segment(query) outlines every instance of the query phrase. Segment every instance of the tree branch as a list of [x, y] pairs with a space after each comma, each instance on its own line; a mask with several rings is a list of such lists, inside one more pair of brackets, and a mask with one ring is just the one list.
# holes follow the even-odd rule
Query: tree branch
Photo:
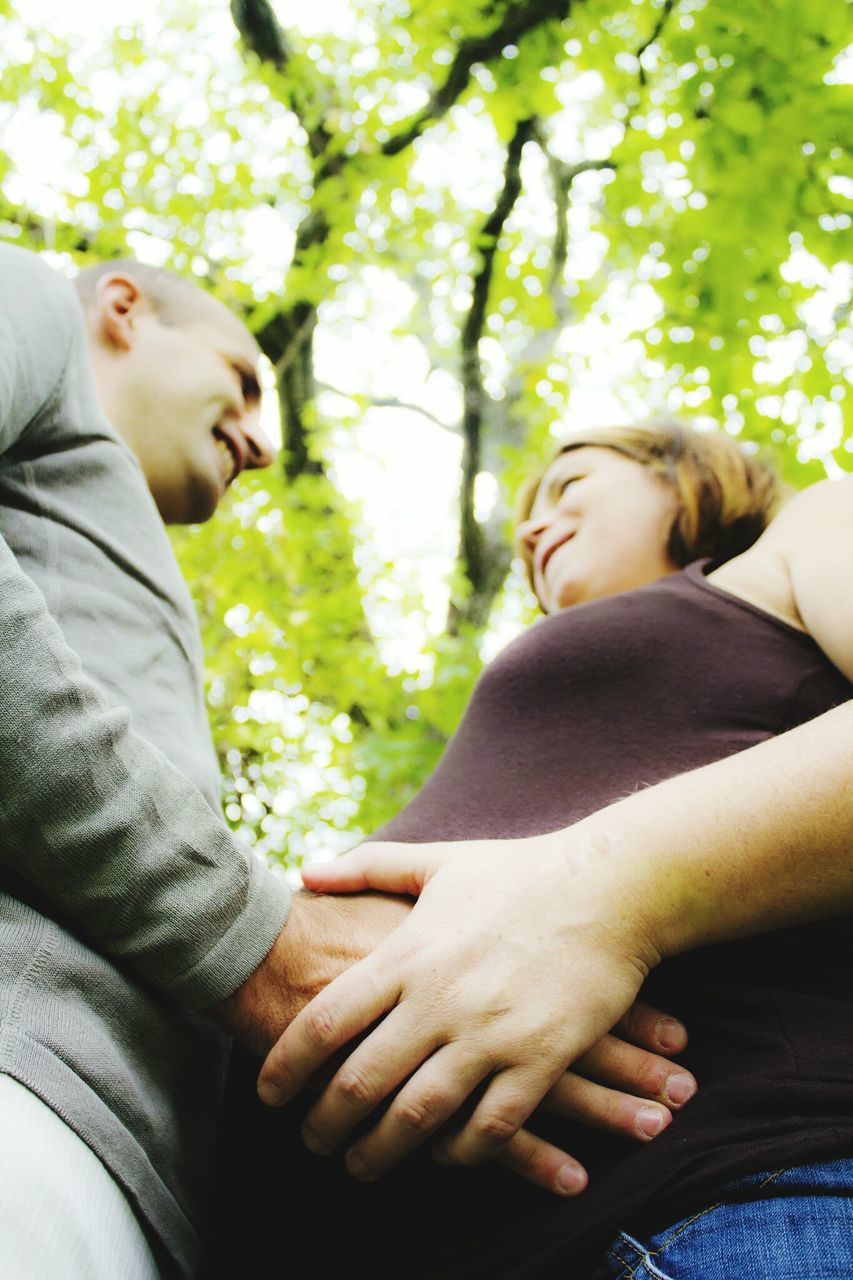
[[569, 16], [572, 0], [528, 0], [528, 4], [509, 3], [499, 25], [487, 34], [465, 40], [459, 46], [444, 83], [433, 92], [427, 104], [410, 122], [383, 145], [382, 152], [387, 155], [396, 155], [410, 145], [424, 130], [427, 125], [443, 117], [459, 98], [467, 86], [474, 66], [497, 57], [505, 46], [518, 42], [525, 34], [547, 21], [560, 21]]
[[[520, 190], [519, 164], [522, 145], [531, 135], [531, 120], [521, 124], [509, 148], [503, 191], [481, 234], [482, 264], [474, 278], [472, 302], [462, 340], [465, 405], [462, 428], [466, 443], [463, 464], [463, 506], [460, 554], [476, 593], [485, 582], [487, 556], [483, 532], [473, 515], [473, 483], [480, 466], [482, 426], [486, 405], [477, 350], [484, 323], [495, 252], [500, 232]], [[299, 227], [293, 265], [297, 269], [311, 251], [326, 242], [330, 223], [320, 193], [327, 180], [341, 172], [350, 161], [328, 127], [328, 107], [321, 94], [299, 88], [299, 75], [294, 73], [294, 54], [268, 0], [230, 0], [231, 13], [244, 47], [281, 74], [282, 97], [305, 129], [315, 166], [313, 202]], [[312, 343], [317, 320], [317, 304], [294, 296], [294, 301], [271, 319], [257, 336], [264, 351], [275, 364], [282, 418], [284, 472], [292, 477], [318, 466], [308, 455], [306, 407], [315, 394]], [[385, 156], [400, 154], [432, 122], [442, 117], [467, 87], [475, 64], [499, 57], [502, 50], [545, 22], [563, 20], [571, 9], [571, 0], [509, 0], [498, 12], [495, 26], [487, 33], [461, 41], [443, 84], [434, 90], [426, 106], [381, 147]]]
[[611, 159], [582, 161], [571, 165], [555, 156], [550, 148], [550, 141], [541, 123], [537, 121], [534, 136], [546, 160], [555, 202], [555, 233], [552, 247], [549, 292], [559, 323], [566, 323], [569, 313], [568, 301], [562, 283], [562, 277], [568, 255], [568, 213], [572, 186], [577, 177], [586, 172], [609, 169], [615, 170], [617, 166]]
[[482, 468], [482, 434], [487, 405], [487, 396], [483, 383], [479, 346], [486, 320], [488, 299], [500, 235], [521, 191], [520, 163], [524, 145], [534, 136], [535, 119], [529, 118], [519, 122], [507, 149], [503, 184], [493, 209], [483, 225], [477, 241], [482, 261], [473, 279], [472, 299], [462, 334], [462, 375], [464, 402], [462, 427], [463, 447], [460, 501], [460, 528], [459, 559], [471, 589], [470, 597], [463, 601], [451, 601], [447, 630], [456, 634], [463, 620], [482, 626], [509, 565], [511, 555], [501, 539], [487, 541], [486, 532], [476, 518], [474, 507], [474, 488], [477, 475]]
[[660, 15], [650, 36], [635, 52], [639, 65], [639, 77], [641, 85], [645, 87], [647, 83], [647, 78], [642, 63], [642, 57], [649, 47], [658, 40], [678, 0], [665, 0]]
[[[286, 36], [268, 0], [230, 0], [230, 11], [244, 48], [255, 54], [261, 62], [270, 65], [279, 73], [286, 72], [295, 57]], [[325, 155], [332, 138], [316, 95], [308, 95], [300, 89], [294, 76], [282, 80], [287, 103], [306, 132], [312, 157], [316, 160]]]
[[243, 42], [246, 47], [257, 55], [262, 62], [269, 62], [280, 72], [290, 60], [291, 54], [284, 32], [267, 0], [230, 0], [230, 12]]
[[417, 413], [442, 429], [457, 436], [460, 430], [458, 426], [444, 422], [434, 414], [419, 404], [405, 401], [395, 397], [385, 397], [365, 396], [360, 393], [353, 393], [345, 391], [326, 382], [315, 383], [317, 392], [326, 391], [346, 399], [359, 399], [366, 400], [370, 408], [390, 408]]

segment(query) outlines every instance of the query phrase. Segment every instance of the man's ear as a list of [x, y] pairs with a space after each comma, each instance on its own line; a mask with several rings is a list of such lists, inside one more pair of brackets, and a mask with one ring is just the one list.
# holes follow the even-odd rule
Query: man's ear
[[119, 272], [103, 275], [96, 285], [95, 300], [95, 313], [100, 336], [105, 343], [125, 351], [131, 348], [135, 339], [135, 326], [143, 309], [147, 309], [141, 289], [133, 277]]

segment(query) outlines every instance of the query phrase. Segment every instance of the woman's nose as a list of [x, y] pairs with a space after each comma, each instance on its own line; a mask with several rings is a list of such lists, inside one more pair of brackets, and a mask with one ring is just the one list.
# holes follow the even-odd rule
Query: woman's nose
[[524, 551], [530, 556], [534, 554], [537, 543], [542, 534], [548, 526], [548, 520], [544, 515], [536, 518], [530, 518], [519, 523], [516, 532], [517, 540]]

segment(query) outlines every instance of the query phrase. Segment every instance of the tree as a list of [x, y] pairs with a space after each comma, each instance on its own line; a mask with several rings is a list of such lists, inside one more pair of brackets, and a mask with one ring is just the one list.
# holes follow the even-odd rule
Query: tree
[[[23, 182], [11, 153], [0, 159], [0, 211], [6, 234], [79, 263], [130, 250], [196, 275], [245, 313], [274, 369], [284, 444], [281, 474], [245, 483], [224, 518], [175, 539], [207, 631], [211, 704], [230, 820], [270, 854], [285, 844], [291, 861], [373, 829], [400, 806], [434, 763], [465, 704], [496, 600], [511, 601], [519, 619], [531, 610], [516, 574], [501, 596], [511, 562], [507, 517], [513, 492], [558, 425], [570, 425], [600, 381], [623, 416], [664, 409], [703, 414], [774, 454], [795, 485], [851, 463], [851, 440], [842, 418], [850, 372], [849, 161], [846, 132], [844, 4], [833, 0], [817, 11], [802, 0], [502, 0], [353, 0], [337, 32], [288, 23], [268, 0], [233, 0], [228, 14], [185, 0], [151, 38], [143, 28], [118, 28], [98, 42], [27, 30], [24, 12], [3, 16], [1, 113], [10, 133], [37, 126], [55, 139], [57, 161], [49, 186]], [[317, 346], [331, 334], [354, 341], [366, 329], [391, 343], [417, 342], [426, 367], [456, 388], [460, 463], [457, 552], [445, 626], [403, 670], [390, 670], [380, 633], [400, 569], [372, 559], [358, 509], [342, 497], [338, 477], [341, 440], [367, 413], [434, 412], [427, 398], [388, 390], [377, 375], [343, 388]], [[282, 249], [263, 265], [251, 247], [264, 218], [279, 226]], [[393, 289], [397, 312], [384, 334], [375, 296]], [[395, 615], [423, 604], [402, 589]]]

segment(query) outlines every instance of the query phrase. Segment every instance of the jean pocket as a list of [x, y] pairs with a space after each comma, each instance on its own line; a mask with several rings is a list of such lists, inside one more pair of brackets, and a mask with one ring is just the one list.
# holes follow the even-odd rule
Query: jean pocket
[[659, 1256], [658, 1250], [650, 1247], [625, 1233], [620, 1233], [609, 1245], [606, 1262], [592, 1280], [678, 1280], [666, 1267], [665, 1260]]
[[722, 1202], [648, 1238], [643, 1244], [635, 1243], [643, 1253], [644, 1271], [635, 1269], [635, 1275], [657, 1280], [727, 1280], [747, 1274], [754, 1280], [848, 1280], [853, 1276], [853, 1198], [848, 1194], [813, 1195], [803, 1194], [788, 1196], [767, 1196], [759, 1200]]

